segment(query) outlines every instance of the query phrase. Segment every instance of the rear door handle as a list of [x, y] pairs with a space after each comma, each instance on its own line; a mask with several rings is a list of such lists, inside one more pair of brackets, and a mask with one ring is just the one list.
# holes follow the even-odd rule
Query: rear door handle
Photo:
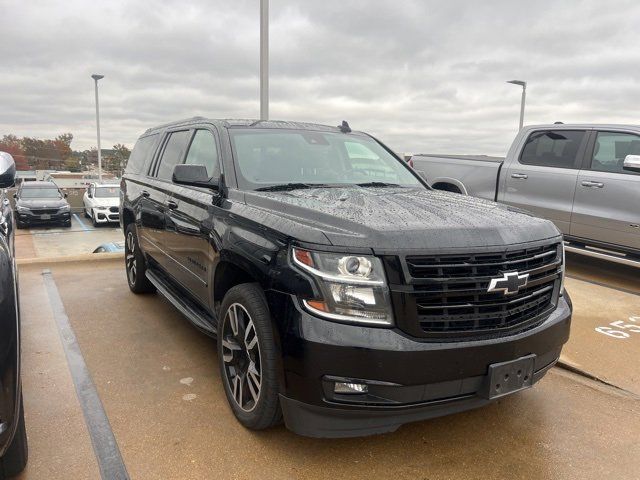
[[511, 177], [515, 179], [527, 179], [528, 177], [528, 175], [519, 173], [515, 173], [511, 174]]
[[596, 188], [602, 188], [604, 187], [604, 183], [600, 182], [588, 181], [583, 181], [582, 180], [581, 185], [585, 187]]
[[148, 198], [150, 197], [150, 193], [146, 190], [143, 190], [141, 193], [141, 194], [143, 197]]
[[167, 206], [170, 210], [174, 210], [178, 208], [178, 204], [175, 202], [170, 200], [170, 201], [167, 202]]

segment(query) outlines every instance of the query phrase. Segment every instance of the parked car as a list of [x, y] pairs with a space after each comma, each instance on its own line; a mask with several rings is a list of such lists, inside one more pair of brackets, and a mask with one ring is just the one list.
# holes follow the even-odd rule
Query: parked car
[[27, 463], [28, 451], [21, 386], [20, 365], [20, 322], [17, 281], [17, 271], [15, 261], [13, 221], [12, 213], [5, 189], [13, 187], [15, 178], [15, 165], [12, 157], [8, 153], [0, 152], [0, 479], [14, 476], [23, 470]]
[[264, 429], [281, 421], [298, 434], [325, 437], [343, 437], [395, 431], [401, 424], [473, 408], [533, 385], [556, 363], [569, 334], [572, 304], [563, 288], [563, 247], [561, 234], [552, 223], [497, 203], [431, 190], [417, 173], [379, 141], [364, 133], [352, 132], [346, 122], [338, 128], [310, 124], [268, 121], [228, 121], [197, 118], [147, 130], [135, 144], [122, 181], [121, 223], [125, 236], [125, 264], [129, 288], [135, 293], [159, 291], [199, 329], [217, 338], [219, 370], [229, 404], [238, 421], [250, 429]]
[[417, 155], [412, 157], [416, 169], [422, 171], [433, 188], [485, 198], [525, 209], [539, 216], [553, 221], [562, 232], [567, 243], [567, 250], [618, 262], [640, 266], [640, 188], [640, 126], [552, 124], [524, 127], [516, 137], [505, 159], [495, 158]]
[[102, 223], [119, 222], [119, 206], [120, 200], [119, 198], [120, 188], [118, 184], [109, 184], [91, 183], [84, 194], [83, 199], [83, 203], [84, 213], [87, 218], [91, 218], [94, 226]]
[[71, 211], [70, 206], [66, 199], [67, 195], [60, 190], [55, 183], [48, 181], [33, 181], [22, 183], [14, 195], [15, 201], [15, 210], [14, 214], [16, 221], [16, 225], [18, 229], [34, 225], [52, 224], [56, 223], [66, 227], [71, 227]]

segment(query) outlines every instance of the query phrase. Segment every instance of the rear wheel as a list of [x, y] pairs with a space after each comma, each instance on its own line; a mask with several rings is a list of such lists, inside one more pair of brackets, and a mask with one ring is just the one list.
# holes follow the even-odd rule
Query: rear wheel
[[136, 225], [132, 223], [127, 226], [125, 233], [125, 264], [128, 283], [130, 290], [135, 293], [147, 293], [154, 292], [155, 288], [147, 278], [145, 274], [146, 272], [146, 261], [139, 247]]
[[0, 479], [12, 477], [20, 473], [26, 466], [28, 458], [28, 449], [23, 404], [21, 396], [20, 401], [19, 417], [16, 431], [12, 442], [9, 446], [5, 454], [0, 460]]
[[265, 429], [280, 423], [282, 417], [279, 400], [277, 349], [275, 345], [270, 314], [261, 288], [255, 284], [241, 284], [230, 289], [223, 299], [218, 329], [218, 353], [221, 376], [228, 402], [237, 420], [248, 428], [256, 430]]

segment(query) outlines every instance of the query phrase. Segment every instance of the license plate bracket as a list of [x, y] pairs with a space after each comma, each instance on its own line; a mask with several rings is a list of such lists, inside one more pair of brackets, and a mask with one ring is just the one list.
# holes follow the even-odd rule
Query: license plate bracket
[[482, 396], [491, 400], [496, 399], [515, 392], [529, 388], [533, 385], [533, 381], [534, 367], [536, 355], [533, 354], [513, 360], [489, 365], [487, 375], [482, 393]]
[[43, 214], [39, 217], [43, 220], [49, 220], [51, 219], [51, 215], [49, 214]]

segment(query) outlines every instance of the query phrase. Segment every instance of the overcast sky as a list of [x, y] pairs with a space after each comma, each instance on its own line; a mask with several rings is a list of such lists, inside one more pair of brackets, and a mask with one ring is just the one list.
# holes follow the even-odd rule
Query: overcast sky
[[[640, 1], [547, 1], [303, 0], [271, 0], [271, 118], [337, 124], [346, 118], [354, 129], [371, 132], [399, 152], [504, 154], [517, 129], [521, 88], [504, 82], [515, 78], [529, 81], [525, 123], [584, 122], [640, 123]], [[0, 0], [0, 133], [49, 138], [64, 132], [74, 133], [73, 149], [95, 147], [95, 111], [92, 72], [106, 75], [100, 84], [103, 149], [120, 142], [132, 146], [140, 132], [157, 124], [197, 115], [219, 118], [254, 118], [259, 116], [259, 0], [148, 1], [144, 0], [76, 1]]]

